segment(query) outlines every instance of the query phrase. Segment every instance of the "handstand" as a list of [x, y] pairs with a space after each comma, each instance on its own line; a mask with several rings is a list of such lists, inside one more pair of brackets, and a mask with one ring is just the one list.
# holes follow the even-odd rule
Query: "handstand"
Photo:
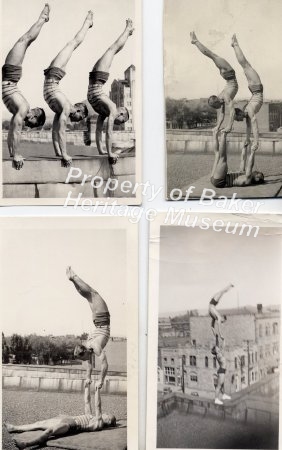
[[42, 430], [42, 432], [38, 437], [27, 440], [15, 438], [13, 440], [18, 449], [23, 449], [30, 446], [37, 445], [44, 445], [51, 437], [60, 437], [65, 436], [70, 433], [90, 432], [99, 431], [106, 427], [116, 427], [116, 418], [114, 415], [102, 414], [100, 390], [98, 387], [95, 387], [95, 415], [92, 414], [90, 391], [90, 385], [86, 383], [84, 395], [85, 413], [86, 414], [77, 416], [61, 415], [45, 420], [25, 425], [13, 425], [9, 423], [5, 424], [9, 433], [19, 433], [29, 431], [33, 431]]
[[71, 267], [67, 267], [67, 276], [73, 283], [78, 292], [88, 301], [92, 312], [92, 318], [95, 326], [95, 330], [89, 337], [83, 346], [77, 346], [75, 350], [75, 356], [85, 360], [87, 364], [87, 382], [91, 383], [92, 366], [93, 368], [91, 351], [93, 351], [96, 356], [100, 358], [101, 364], [101, 378], [98, 387], [102, 388], [108, 369], [108, 363], [104, 349], [110, 338], [110, 316], [107, 305], [98, 292], [87, 284], [75, 274]]
[[215, 154], [215, 158], [210, 181], [217, 188], [240, 186], [246, 186], [260, 184], [264, 183], [264, 176], [262, 172], [257, 171], [253, 171], [255, 159], [255, 150], [252, 148], [246, 168], [246, 145], [244, 144], [242, 151], [240, 169], [238, 172], [228, 172], [227, 155], [227, 133], [223, 131], [219, 140], [218, 136], [219, 132], [218, 130], [213, 130], [213, 139]]
[[235, 120], [240, 121], [246, 119], [247, 131], [247, 139], [245, 143], [246, 154], [247, 148], [250, 143], [250, 128], [252, 128], [254, 139], [254, 141], [251, 147], [251, 151], [257, 151], [259, 144], [259, 132], [257, 120], [256, 115], [259, 111], [263, 103], [263, 86], [260, 79], [259, 75], [257, 73], [252, 67], [245, 57], [239, 45], [235, 33], [232, 38], [232, 47], [233, 47], [238, 61], [242, 67], [246, 76], [248, 83], [248, 87], [252, 94], [251, 98], [243, 110], [236, 107]]
[[231, 398], [230, 396], [225, 393], [224, 387], [226, 368], [226, 360], [222, 351], [219, 346], [218, 339], [216, 339], [216, 345], [212, 348], [211, 353], [215, 356], [217, 361], [219, 365], [219, 368], [217, 373], [218, 375], [218, 380], [217, 385], [215, 389], [215, 404], [219, 405], [223, 405], [223, 403], [219, 398], [220, 393], [222, 393], [222, 400], [230, 400]]
[[196, 45], [199, 50], [206, 56], [212, 59], [219, 70], [221, 75], [226, 81], [226, 85], [222, 92], [218, 96], [214, 95], [209, 97], [208, 102], [210, 106], [216, 109], [220, 109], [220, 112], [215, 130], [219, 130], [224, 120], [225, 114], [225, 105], [229, 106], [230, 114], [229, 122], [225, 129], [226, 133], [231, 131], [235, 115], [234, 104], [233, 100], [238, 91], [238, 85], [234, 69], [232, 67], [224, 58], [222, 58], [215, 54], [198, 41], [194, 31], [190, 33], [191, 43]]
[[43, 109], [38, 107], [31, 109], [29, 104], [20, 91], [17, 85], [22, 75], [22, 65], [25, 55], [27, 49], [30, 45], [38, 36], [43, 25], [49, 21], [49, 14], [50, 8], [46, 3], [37, 21], [32, 26], [16, 43], [7, 55], [4, 66], [2, 68], [2, 98], [4, 103], [8, 110], [13, 116], [10, 122], [8, 137], [7, 143], [10, 155], [13, 159], [13, 165], [18, 171], [23, 167], [24, 161], [23, 157], [19, 153], [18, 149], [20, 144], [21, 132], [23, 125], [27, 126], [31, 128], [43, 126], [45, 122], [45, 114]]
[[230, 282], [230, 284], [220, 291], [215, 294], [211, 300], [209, 304], [209, 314], [212, 320], [211, 325], [212, 331], [215, 336], [217, 336], [216, 332], [215, 331], [215, 324], [217, 321], [218, 327], [218, 332], [221, 339], [224, 339], [221, 333], [221, 323], [223, 323], [227, 320], [226, 316], [221, 316], [219, 312], [218, 312], [216, 308], [222, 296], [230, 290], [234, 286]]
[[[108, 154], [110, 164], [115, 164], [118, 159], [118, 155], [112, 152], [112, 137], [114, 124], [119, 125], [126, 122], [129, 118], [129, 113], [126, 107], [117, 107], [115, 103], [103, 92], [103, 86], [109, 78], [109, 71], [114, 57], [124, 46], [128, 38], [134, 31], [132, 22], [129, 18], [126, 22], [126, 26], [124, 31], [120, 36], [108, 49], [98, 61], [97, 61], [89, 75], [89, 82], [87, 98], [94, 110], [99, 114], [96, 127], [96, 143], [99, 154]], [[106, 151], [103, 150], [102, 139], [103, 124], [107, 117], [108, 121], [106, 131]]]
[[83, 103], [77, 103], [73, 105], [71, 103], [59, 88], [59, 82], [65, 75], [65, 68], [73, 52], [83, 41], [89, 28], [93, 27], [93, 15], [92, 11], [89, 11], [82, 27], [76, 35], [59, 53], [51, 63], [48, 68], [44, 70], [45, 79], [44, 84], [44, 99], [55, 114], [53, 122], [52, 135], [53, 144], [56, 155], [62, 157], [62, 162], [65, 167], [68, 167], [72, 162], [72, 158], [67, 154], [66, 145], [66, 128], [68, 117], [73, 122], [78, 122], [86, 118], [88, 114], [87, 106]]

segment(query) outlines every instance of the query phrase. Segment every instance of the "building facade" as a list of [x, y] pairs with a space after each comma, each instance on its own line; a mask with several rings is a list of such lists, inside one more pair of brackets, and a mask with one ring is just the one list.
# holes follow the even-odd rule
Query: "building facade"
[[[227, 314], [227, 320], [222, 327], [222, 332], [225, 337], [224, 355], [227, 363], [227, 369], [225, 381], [226, 392], [230, 394], [241, 390], [260, 380], [279, 366], [279, 343], [280, 313], [279, 308], [265, 311], [258, 304], [258, 309], [248, 308], [243, 308], [235, 310], [226, 310], [222, 313]], [[171, 386], [175, 389], [184, 390], [187, 394], [209, 398], [213, 398], [215, 386], [217, 382], [217, 371], [219, 367], [215, 357], [211, 353], [211, 348], [215, 343], [215, 339], [211, 329], [211, 321], [209, 316], [189, 316], [190, 327], [190, 336], [188, 341], [168, 346], [164, 345], [164, 339], [160, 340], [158, 364], [163, 373], [163, 383]]]
[[118, 126], [118, 129], [128, 131], [134, 131], [134, 102], [135, 80], [135, 65], [129, 66], [124, 73], [124, 79], [121, 80], [117, 79], [114, 80], [111, 85], [110, 96], [111, 100], [115, 103], [117, 107], [124, 107], [128, 109], [129, 115], [129, 120], [123, 124]]

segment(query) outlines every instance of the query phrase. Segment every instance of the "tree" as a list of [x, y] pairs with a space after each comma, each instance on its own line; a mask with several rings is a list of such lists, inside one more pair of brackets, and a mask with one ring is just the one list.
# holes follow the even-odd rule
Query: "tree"
[[2, 363], [5, 364], [9, 363], [9, 355], [10, 351], [9, 346], [8, 347], [3, 331], [2, 334]]

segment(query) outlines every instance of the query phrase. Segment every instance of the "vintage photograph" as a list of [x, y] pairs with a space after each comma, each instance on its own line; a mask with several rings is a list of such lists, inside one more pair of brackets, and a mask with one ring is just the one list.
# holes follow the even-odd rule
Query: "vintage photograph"
[[[80, 3], [73, 0], [45, 3], [32, 0], [23, 3], [18, 0], [3, 0], [2, 12], [2, 196], [5, 204], [14, 203], [19, 199], [37, 199], [31, 203], [45, 204], [54, 199], [65, 199], [69, 191], [89, 198], [126, 197], [136, 203], [137, 199], [133, 187], [139, 176], [140, 148], [141, 89], [140, 68], [141, 53], [140, 38], [140, 9], [135, 0], [122, 0], [118, 3], [113, 0], [86, 0]], [[132, 187], [125, 192], [120, 188], [123, 181], [131, 182]], [[74, 176], [66, 182], [68, 174], [72, 174], [71, 168], [81, 171], [80, 176]], [[112, 182], [117, 188], [112, 189]]]
[[282, 71], [282, 57], [279, 47], [282, 37], [281, 25], [282, 5], [279, 0], [262, 0], [258, 2], [242, 0], [200, 0], [195, 3], [190, 0], [164, 0], [164, 68], [167, 168], [167, 198], [183, 200], [187, 189], [193, 185], [193, 192], [190, 198], [199, 199], [204, 189], [211, 189], [219, 196], [223, 195], [230, 198], [235, 192], [238, 198], [276, 198], [282, 196], [282, 91], [279, 75]]
[[278, 449], [279, 429], [280, 314], [282, 293], [281, 284], [282, 255], [281, 222], [266, 223], [262, 220], [257, 237], [242, 231], [243, 220], [229, 216], [228, 232], [219, 233], [211, 227], [205, 230], [198, 226], [193, 227], [169, 225], [154, 226], [151, 231], [150, 252], [150, 287], [148, 376], [147, 443], [149, 449], [187, 449]]
[[76, 450], [115, 450], [136, 449], [138, 444], [138, 333], [138, 254], [137, 243], [138, 227], [129, 223], [126, 218], [29, 218], [2, 218], [0, 222], [1, 248], [2, 385], [2, 450], [9, 450], [29, 448], [62, 448]]

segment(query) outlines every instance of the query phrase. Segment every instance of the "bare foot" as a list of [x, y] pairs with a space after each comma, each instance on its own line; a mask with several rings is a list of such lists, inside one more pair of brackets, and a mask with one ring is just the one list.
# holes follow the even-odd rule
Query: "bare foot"
[[20, 155], [15, 155], [13, 159], [13, 166], [14, 166], [16, 170], [18, 170], [22, 169], [22, 168], [24, 164], [24, 158]]
[[72, 270], [71, 266], [68, 266], [66, 270], [66, 274], [70, 281], [71, 280], [72, 280], [75, 275], [74, 271]]
[[23, 441], [19, 439], [13, 438], [12, 441], [16, 446], [19, 449], [25, 449], [27, 446], [24, 441]]
[[85, 22], [88, 22], [89, 23], [89, 27], [90, 29], [93, 25], [93, 11], [89, 10], [91, 11], [88, 11], [88, 13], [86, 17]]
[[235, 33], [232, 37], [231, 44], [232, 47], [234, 47], [234, 45], [238, 45], [238, 43], [237, 38]]
[[11, 424], [6, 422], [5, 424], [4, 422], [4, 425], [9, 433], [11, 433], [15, 432], [15, 428], [14, 425]]
[[70, 156], [66, 156], [66, 157], [62, 159], [62, 163], [63, 167], [67, 167], [71, 166], [72, 162], [72, 158]]
[[190, 34], [191, 44], [195, 44], [198, 40], [194, 31], [190, 32]]
[[99, 155], [107, 155], [107, 151], [98, 151]]
[[43, 19], [46, 22], [50, 21], [49, 20], [50, 7], [48, 3], [46, 3], [40, 15], [39, 19]]
[[131, 35], [132, 35], [134, 31], [133, 24], [133, 22], [129, 17], [126, 21], [126, 28], [130, 36]]

